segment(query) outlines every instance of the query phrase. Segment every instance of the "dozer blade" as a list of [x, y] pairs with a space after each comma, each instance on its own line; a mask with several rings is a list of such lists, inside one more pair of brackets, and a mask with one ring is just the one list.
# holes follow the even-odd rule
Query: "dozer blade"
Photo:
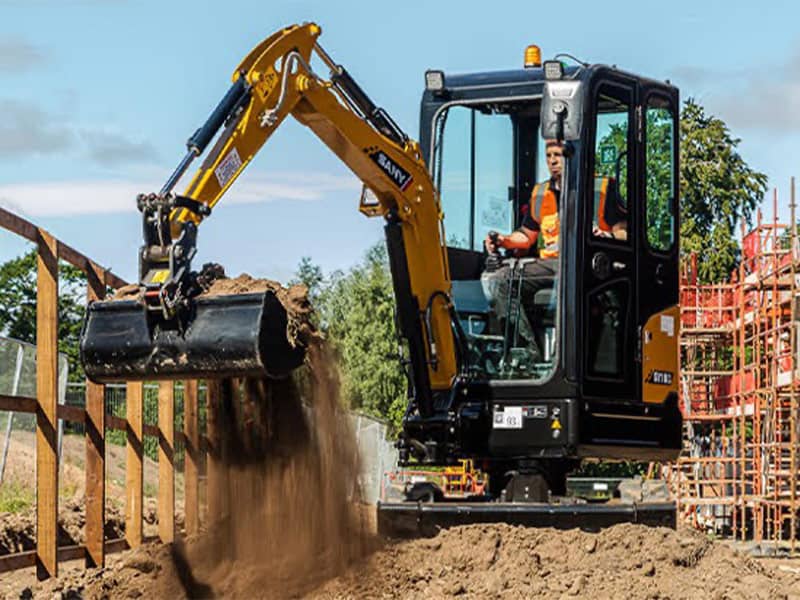
[[440, 529], [456, 526], [479, 523], [506, 523], [512, 525], [566, 529], [578, 528], [590, 531], [594, 531], [620, 523], [637, 523], [651, 526], [676, 527], [676, 503], [598, 504], [448, 503], [398, 502], [394, 503], [379, 503], [377, 520], [379, 534], [389, 537], [434, 537]]
[[243, 377], [284, 376], [304, 362], [304, 348], [290, 345], [287, 336], [287, 313], [272, 291], [258, 293], [197, 297], [193, 302], [192, 312], [179, 329], [176, 323], [165, 322], [149, 314], [143, 304], [133, 300], [94, 302], [89, 306], [81, 337], [80, 354], [86, 375], [93, 381], [103, 383], [115, 381]]

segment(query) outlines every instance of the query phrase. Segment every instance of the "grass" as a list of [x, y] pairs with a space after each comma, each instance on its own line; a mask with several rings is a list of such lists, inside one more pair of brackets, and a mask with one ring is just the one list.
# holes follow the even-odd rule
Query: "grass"
[[8, 480], [0, 484], [0, 513], [15, 513], [26, 509], [34, 505], [35, 501], [35, 495], [33, 489], [15, 480]]
[[158, 493], [158, 486], [151, 483], [145, 482], [143, 486], [143, 495], [146, 497], [156, 497]]
[[63, 499], [68, 500], [74, 497], [78, 491], [78, 485], [73, 482], [61, 482], [59, 493], [59, 498]]

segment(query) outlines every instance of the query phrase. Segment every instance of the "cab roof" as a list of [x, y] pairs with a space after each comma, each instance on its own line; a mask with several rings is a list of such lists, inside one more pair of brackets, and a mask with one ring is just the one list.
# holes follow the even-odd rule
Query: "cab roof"
[[[446, 97], [449, 100], [477, 98], [492, 90], [497, 90], [498, 95], [505, 97], [535, 93], [540, 93], [545, 79], [543, 67], [530, 68], [459, 74], [444, 73], [445, 94], [425, 91], [423, 101], [436, 101]], [[673, 87], [669, 82], [659, 81], [603, 64], [594, 64], [587, 66], [568, 65], [564, 71], [564, 77], [588, 80], [604, 71], [639, 81], [645, 85], [655, 85]]]

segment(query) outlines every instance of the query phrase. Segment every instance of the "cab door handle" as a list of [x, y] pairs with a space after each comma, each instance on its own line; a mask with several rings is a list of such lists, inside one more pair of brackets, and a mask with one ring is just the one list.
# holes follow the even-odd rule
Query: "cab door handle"
[[663, 263], [659, 263], [656, 267], [654, 271], [654, 278], [655, 282], [659, 285], [664, 285], [664, 272], [665, 268]]

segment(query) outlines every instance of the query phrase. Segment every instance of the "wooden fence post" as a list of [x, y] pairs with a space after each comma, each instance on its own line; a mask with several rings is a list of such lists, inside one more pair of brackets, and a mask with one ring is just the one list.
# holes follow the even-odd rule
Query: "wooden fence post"
[[[85, 431], [86, 459], [85, 485], [86, 523], [85, 531], [86, 561], [87, 568], [100, 567], [105, 566], [104, 529], [105, 517], [105, 386], [93, 383], [86, 379], [86, 408]], [[87, 302], [102, 300], [105, 296], [105, 271], [90, 262], [87, 269]]]
[[125, 534], [129, 547], [135, 548], [141, 545], [143, 536], [142, 506], [143, 496], [143, 384], [139, 382], [128, 382], [126, 389], [126, 415], [127, 423], [126, 432], [127, 436], [126, 449], [126, 529]]
[[174, 513], [175, 509], [174, 494], [174, 383], [170, 381], [164, 381], [159, 383], [158, 394], [158, 412], [159, 434], [158, 465], [159, 478], [158, 489], [158, 505], [157, 509], [159, 537], [163, 543], [172, 543], [174, 539]]
[[224, 489], [225, 485], [223, 481], [225, 473], [222, 463], [223, 443], [219, 421], [222, 399], [221, 381], [209, 379], [207, 383], [207, 430], [206, 434], [208, 445], [206, 457], [207, 465], [207, 520], [209, 528], [213, 527], [223, 516], [225, 494]]
[[36, 371], [37, 391], [36, 466], [37, 507], [36, 538], [37, 552], [36, 556], [37, 576], [40, 580], [57, 576], [58, 461], [57, 450], [58, 343], [58, 241], [44, 231], [38, 230], [36, 338], [37, 350]]
[[199, 457], [198, 414], [198, 382], [194, 380], [186, 380], [184, 384], [184, 438], [185, 442], [184, 449], [184, 500], [185, 530], [187, 536], [196, 535], [199, 531], [199, 479], [198, 475]]

